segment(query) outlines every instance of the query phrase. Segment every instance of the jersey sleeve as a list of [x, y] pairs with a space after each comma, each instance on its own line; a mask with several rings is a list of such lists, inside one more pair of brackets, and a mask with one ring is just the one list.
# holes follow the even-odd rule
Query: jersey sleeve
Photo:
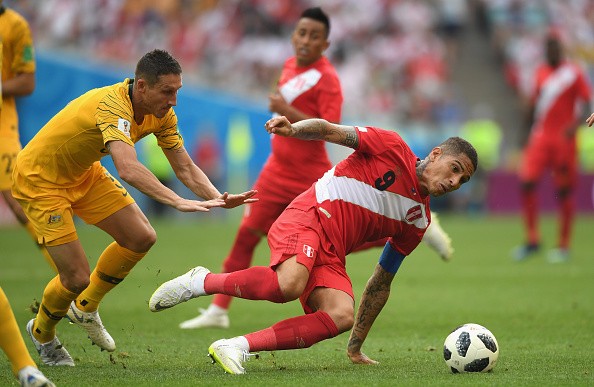
[[406, 228], [406, 230], [397, 236], [392, 236], [389, 240], [390, 245], [397, 251], [403, 255], [406, 256], [410, 255], [416, 248], [420, 243], [424, 235], [425, 229], [411, 228]]
[[101, 130], [104, 144], [110, 141], [122, 141], [132, 146], [135, 146], [130, 136], [131, 124], [133, 117], [132, 111], [128, 104], [117, 97], [117, 93], [112, 92], [108, 94], [99, 102], [96, 114], [96, 125]]
[[359, 152], [375, 155], [383, 152], [387, 149], [395, 147], [403, 148], [404, 141], [398, 133], [375, 127], [363, 127], [355, 126], [359, 137], [359, 146], [356, 151]]
[[163, 119], [161, 129], [155, 132], [155, 137], [156, 135], [158, 145], [163, 149], [173, 150], [178, 149], [183, 146], [184, 142], [180, 132], [179, 133], [178, 124], [177, 116], [172, 108], [168, 113]]
[[29, 26], [25, 20], [22, 19], [13, 26], [14, 30], [11, 34], [16, 39], [14, 47], [15, 49], [15, 54], [13, 58], [13, 63], [11, 63], [11, 69], [14, 74], [23, 73], [31, 73], [35, 72], [35, 62], [33, 41]]

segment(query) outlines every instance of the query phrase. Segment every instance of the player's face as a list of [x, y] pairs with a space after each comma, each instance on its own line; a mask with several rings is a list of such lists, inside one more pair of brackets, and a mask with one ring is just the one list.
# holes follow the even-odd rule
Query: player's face
[[148, 114], [152, 114], [158, 118], [162, 118], [168, 113], [172, 106], [176, 106], [177, 102], [177, 95], [178, 91], [182, 86], [182, 80], [181, 75], [175, 74], [166, 74], [159, 77], [156, 83], [152, 86], [149, 86], [146, 82], [140, 90], [143, 96], [143, 104]]
[[438, 147], [433, 149], [429, 156], [429, 161], [419, 180], [421, 186], [425, 193], [435, 196], [441, 196], [447, 193], [457, 190], [463, 184], [469, 181], [474, 172], [474, 168], [472, 162], [465, 154], [453, 155], [442, 153], [441, 148]]
[[310, 65], [320, 58], [329, 45], [326, 35], [326, 29], [324, 23], [308, 18], [301, 18], [298, 23], [292, 35], [291, 40], [297, 61], [298, 66], [302, 67]]

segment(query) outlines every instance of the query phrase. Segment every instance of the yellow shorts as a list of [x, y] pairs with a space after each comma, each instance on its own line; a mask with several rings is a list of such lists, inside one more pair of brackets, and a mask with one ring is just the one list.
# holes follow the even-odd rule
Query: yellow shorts
[[32, 223], [38, 236], [38, 242], [52, 245], [51, 241], [56, 241], [56, 244], [63, 244], [77, 239], [73, 216], [75, 214], [88, 224], [96, 224], [123, 208], [135, 202], [127, 190], [97, 161], [92, 167], [90, 173], [78, 186], [67, 188], [48, 188], [38, 187], [18, 173], [13, 176], [15, 180], [12, 191], [13, 195], [22, 206], [27, 216]]
[[22, 148], [20, 141], [16, 138], [10, 138], [0, 137], [0, 191], [6, 191], [11, 189], [12, 183], [12, 174], [18, 153]]

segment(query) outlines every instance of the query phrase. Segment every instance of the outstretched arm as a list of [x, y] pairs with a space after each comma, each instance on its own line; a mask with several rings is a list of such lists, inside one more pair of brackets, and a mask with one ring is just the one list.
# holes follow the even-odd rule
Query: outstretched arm
[[286, 137], [292, 137], [307, 140], [322, 140], [355, 149], [359, 147], [359, 138], [355, 127], [335, 124], [329, 122], [323, 119], [308, 119], [291, 124], [285, 116], [275, 117], [267, 121], [265, 125], [266, 130], [270, 133]]
[[109, 141], [106, 146], [110, 153], [120, 178], [146, 195], [162, 203], [173, 207], [180, 211], [185, 212], [208, 211], [213, 207], [221, 207], [225, 205], [224, 199], [213, 197], [206, 201], [200, 201], [184, 199], [160, 182], [151, 171], [146, 168], [143, 164], [139, 162], [134, 147], [122, 141]]
[[362, 364], [377, 364], [378, 362], [368, 357], [361, 352], [361, 348], [375, 320], [387, 302], [390, 294], [390, 289], [391, 283], [395, 275], [387, 271], [378, 263], [372, 276], [368, 281], [360, 302], [356, 317], [355, 322], [350, 335], [347, 348], [347, 355], [353, 363]]
[[220, 193], [207, 176], [194, 162], [189, 155], [183, 146], [175, 150], [163, 150], [178, 179], [198, 196], [205, 199], [220, 199], [226, 203], [221, 207], [229, 209], [240, 205], [257, 201], [259, 199], [253, 198], [257, 191], [251, 190], [238, 194]]

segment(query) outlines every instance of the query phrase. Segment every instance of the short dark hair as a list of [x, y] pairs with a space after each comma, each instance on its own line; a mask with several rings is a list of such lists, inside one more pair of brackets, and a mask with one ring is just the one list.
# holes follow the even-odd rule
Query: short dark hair
[[443, 154], [455, 155], [464, 154], [469, 158], [473, 165], [475, 171], [477, 170], [478, 164], [478, 157], [475, 147], [467, 141], [459, 137], [450, 137], [441, 143], [439, 146], [442, 150]]
[[178, 75], [182, 73], [181, 67], [177, 60], [170, 55], [167, 51], [156, 49], [147, 53], [138, 61], [135, 72], [135, 79], [141, 78], [147, 81], [149, 86], [153, 86], [158, 80], [159, 76], [171, 74], [175, 74]]
[[330, 22], [328, 17], [320, 7], [314, 7], [304, 10], [299, 18], [307, 18], [315, 20], [320, 22], [324, 24], [326, 28], [326, 37], [328, 37], [330, 33]]

